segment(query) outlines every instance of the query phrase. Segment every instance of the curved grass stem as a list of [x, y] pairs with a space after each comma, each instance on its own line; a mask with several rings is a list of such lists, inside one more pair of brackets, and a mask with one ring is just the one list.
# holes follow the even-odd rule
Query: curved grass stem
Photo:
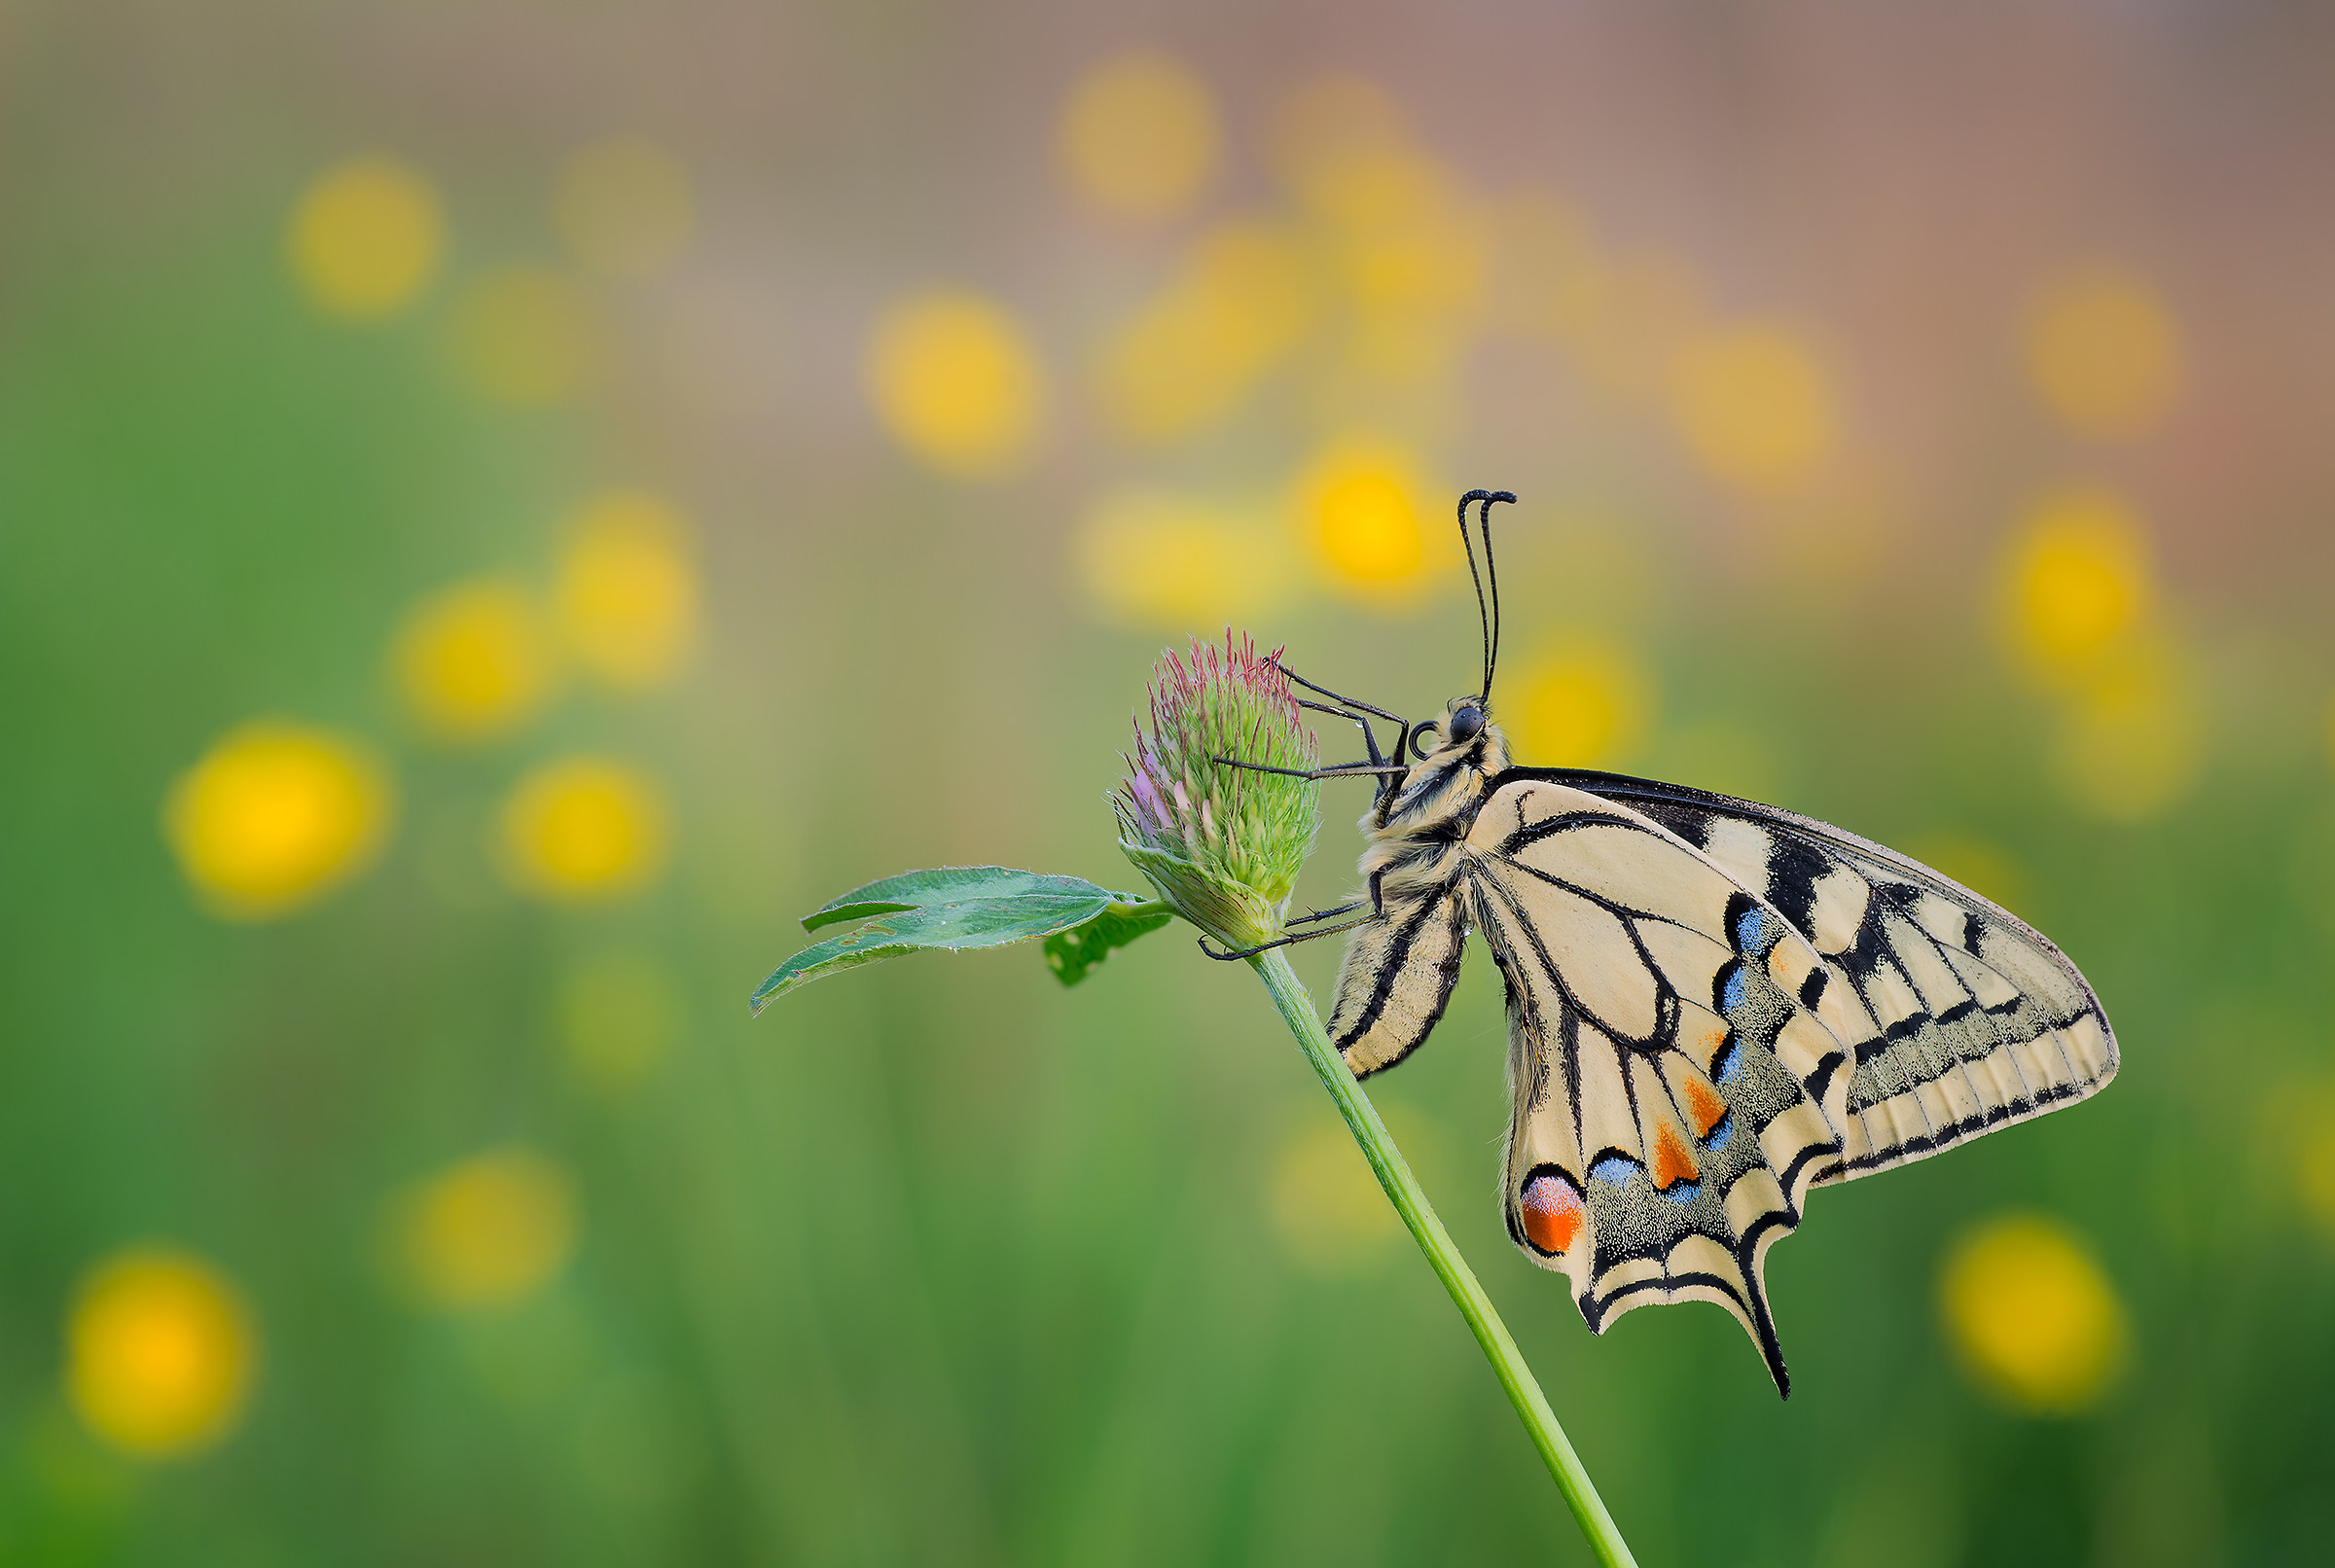
[[1609, 1568], [1636, 1568], [1634, 1557], [1511, 1336], [1439, 1218], [1365, 1092], [1331, 1043], [1310, 996], [1293, 972], [1282, 949], [1276, 948], [1250, 957], [1284, 1019], [1332, 1096], [1385, 1193], [1469, 1325], [1599, 1561]]

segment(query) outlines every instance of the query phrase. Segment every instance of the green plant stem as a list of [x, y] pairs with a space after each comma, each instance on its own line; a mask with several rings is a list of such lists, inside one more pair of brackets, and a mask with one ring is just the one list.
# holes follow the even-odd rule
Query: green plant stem
[[1609, 1568], [1636, 1568], [1633, 1555], [1511, 1336], [1439, 1218], [1365, 1092], [1331, 1044], [1311, 998], [1289, 965], [1283, 949], [1275, 948], [1250, 958], [1283, 1017], [1333, 1098], [1384, 1191], [1467, 1322], [1599, 1559]]

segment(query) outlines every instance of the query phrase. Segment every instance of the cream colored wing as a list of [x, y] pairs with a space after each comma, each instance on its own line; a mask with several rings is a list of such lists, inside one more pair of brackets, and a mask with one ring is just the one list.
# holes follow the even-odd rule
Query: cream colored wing
[[1930, 869], [1828, 825], [1756, 803], [1673, 786], [1608, 775], [1539, 773], [1620, 803], [1670, 828], [1789, 918], [1822, 957], [1830, 988], [1843, 999], [1841, 1033], [1852, 1050], [1840, 1181], [1919, 1159], [1962, 1141], [2083, 1099], [2114, 1078], [2119, 1054], [2103, 1010], [2080, 973], [2053, 944], [2005, 910]]
[[1849, 1074], [1839, 1029], [1847, 1020], [1811, 944], [1768, 903], [1674, 834], [1632, 810], [1565, 786], [1531, 779], [1499, 784], [1470, 832], [1459, 890], [1507, 984], [1513, 1118], [1505, 1160], [1504, 1200], [1511, 1235], [1542, 1266], [1567, 1274], [1583, 1316], [1595, 1333], [1637, 1305], [1691, 1300], [1715, 1301], [1745, 1325], [1782, 1393], [1789, 1382], [1762, 1279], [1767, 1248], [1798, 1226], [1807, 1189], [1839, 1173]]

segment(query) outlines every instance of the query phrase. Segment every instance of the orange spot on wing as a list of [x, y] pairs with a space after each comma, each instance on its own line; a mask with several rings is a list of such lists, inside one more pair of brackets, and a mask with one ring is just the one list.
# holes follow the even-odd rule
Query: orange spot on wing
[[1545, 1254], [1563, 1253], [1576, 1241], [1585, 1221], [1581, 1198], [1571, 1185], [1556, 1177], [1544, 1174], [1531, 1179], [1524, 1189], [1520, 1206], [1523, 1229], [1532, 1247]]
[[1686, 1105], [1697, 1139], [1706, 1138], [1728, 1112], [1726, 1104], [1710, 1087], [1699, 1079], [1688, 1079], [1685, 1084]]
[[1706, 1060], [1709, 1059], [1725, 1042], [1730, 1029], [1723, 1021], [1714, 1024], [1704, 1032], [1701, 1042], [1702, 1057]]
[[1699, 1176], [1699, 1170], [1675, 1125], [1665, 1119], [1656, 1127], [1654, 1158], [1651, 1172], [1656, 1190], [1665, 1191], [1679, 1183], [1696, 1181]]

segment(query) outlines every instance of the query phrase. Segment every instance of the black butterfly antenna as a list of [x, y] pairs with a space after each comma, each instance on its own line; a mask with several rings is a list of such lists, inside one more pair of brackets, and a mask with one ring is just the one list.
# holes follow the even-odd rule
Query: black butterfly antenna
[[[1490, 523], [1490, 507], [1495, 503], [1517, 503], [1517, 496], [1510, 491], [1471, 490], [1460, 498], [1457, 510], [1458, 525], [1478, 597], [1484, 648], [1484, 668], [1480, 698], [1488, 703], [1499, 648], [1500, 611]], [[1470, 505], [1480, 503], [1479, 523], [1483, 541], [1483, 567], [1479, 573], [1473, 541], [1469, 533], [1467, 511]]]

